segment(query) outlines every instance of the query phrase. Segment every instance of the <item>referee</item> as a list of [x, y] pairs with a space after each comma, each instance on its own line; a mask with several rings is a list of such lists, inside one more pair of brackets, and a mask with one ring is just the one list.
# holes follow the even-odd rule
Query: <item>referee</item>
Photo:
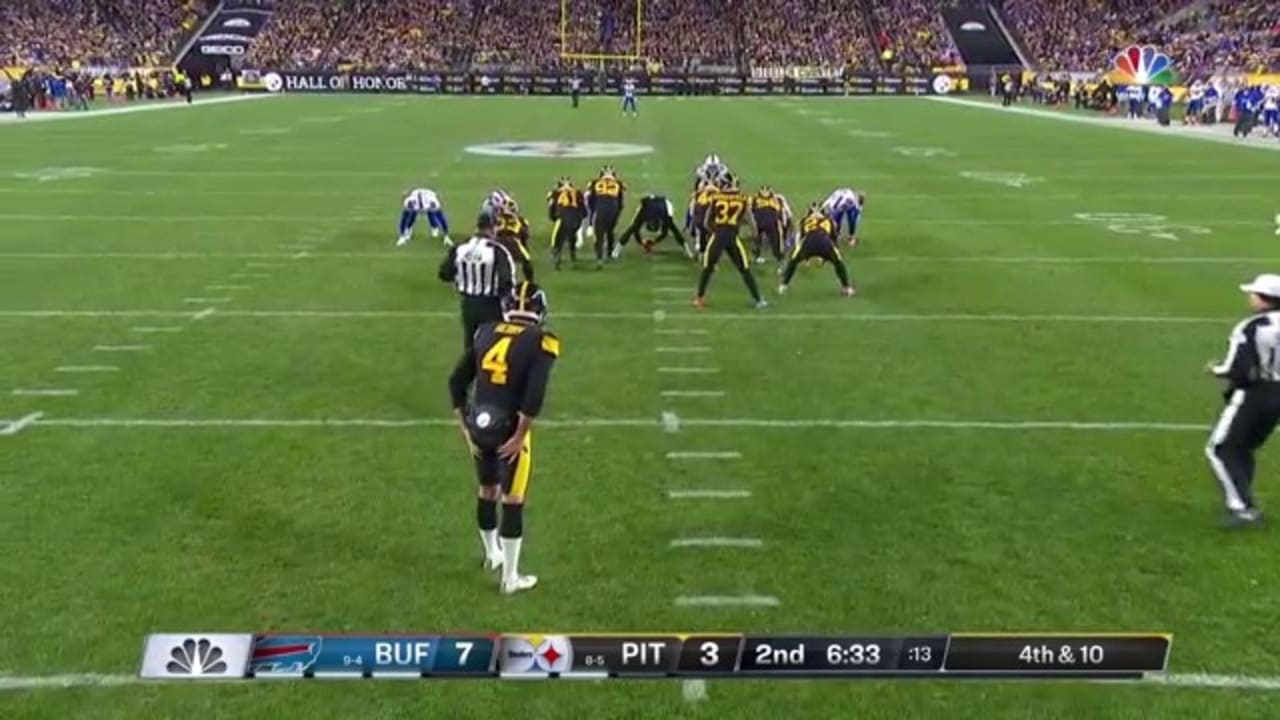
[[1232, 529], [1262, 525], [1263, 515], [1255, 504], [1252, 488], [1255, 471], [1255, 453], [1265, 442], [1280, 420], [1280, 275], [1265, 274], [1239, 287], [1248, 295], [1248, 302], [1254, 314], [1237, 324], [1232, 332], [1226, 357], [1219, 363], [1210, 363], [1206, 369], [1210, 374], [1228, 381], [1225, 393], [1226, 405], [1213, 428], [1206, 451], [1212, 471], [1221, 484], [1228, 513], [1226, 526]]
[[464, 337], [463, 349], [468, 352], [472, 348], [476, 330], [484, 323], [502, 321], [501, 298], [512, 287], [515, 274], [515, 262], [509, 252], [495, 237], [495, 220], [489, 213], [481, 213], [476, 222], [476, 233], [466, 242], [452, 247], [440, 265], [438, 276], [442, 281], [454, 284], [460, 296], [461, 315]]

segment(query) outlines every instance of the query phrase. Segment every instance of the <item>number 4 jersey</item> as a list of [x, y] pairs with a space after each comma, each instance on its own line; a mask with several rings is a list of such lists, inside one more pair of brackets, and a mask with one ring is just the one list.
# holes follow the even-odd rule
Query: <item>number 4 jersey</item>
[[[467, 402], [467, 389], [475, 382], [471, 398], [471, 408], [487, 412], [494, 427], [499, 428], [509, 424], [513, 430], [517, 412], [535, 418], [541, 411], [553, 364], [560, 354], [560, 341], [554, 334], [537, 325], [505, 322], [484, 324], [477, 330], [473, 350], [464, 354], [450, 379], [450, 389], [454, 409], [462, 408]], [[473, 427], [473, 431], [487, 429]]]

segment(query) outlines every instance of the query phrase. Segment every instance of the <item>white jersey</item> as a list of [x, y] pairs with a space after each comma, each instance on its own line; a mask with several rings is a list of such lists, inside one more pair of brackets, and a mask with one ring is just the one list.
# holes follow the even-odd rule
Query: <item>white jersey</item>
[[717, 155], [712, 154], [706, 157], [703, 162], [697, 169], [695, 174], [699, 180], [710, 181], [716, 180], [729, 171], [727, 167]]
[[1189, 90], [1189, 99], [1192, 101], [1199, 101], [1203, 100], [1205, 92], [1204, 86], [1197, 82], [1192, 85]]
[[434, 191], [426, 189], [414, 189], [407, 194], [404, 200], [404, 209], [416, 212], [433, 212], [441, 209], [441, 204], [437, 195]]
[[1280, 109], [1280, 87], [1272, 86], [1267, 89], [1263, 104], [1263, 110], [1275, 110]]
[[482, 204], [482, 211], [491, 214], [493, 214], [502, 209], [507, 208], [517, 209], [517, 205], [513, 197], [503, 190], [499, 189], [491, 192], [485, 199]]
[[840, 188], [831, 193], [822, 204], [822, 208], [825, 213], [832, 216], [841, 214], [850, 210], [856, 209], [860, 209], [860, 201], [857, 192], [849, 188]]

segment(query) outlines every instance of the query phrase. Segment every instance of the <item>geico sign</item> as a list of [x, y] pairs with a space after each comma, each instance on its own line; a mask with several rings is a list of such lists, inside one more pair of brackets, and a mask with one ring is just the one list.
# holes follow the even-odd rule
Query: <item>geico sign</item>
[[246, 50], [245, 46], [235, 45], [217, 45], [201, 44], [200, 49], [201, 53], [205, 55], [241, 55], [245, 54]]

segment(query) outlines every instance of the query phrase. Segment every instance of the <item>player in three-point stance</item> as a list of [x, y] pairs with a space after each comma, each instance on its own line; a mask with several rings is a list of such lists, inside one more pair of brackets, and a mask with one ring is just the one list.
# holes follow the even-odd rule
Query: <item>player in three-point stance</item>
[[622, 84], [622, 111], [624, 115], [629, 114], [633, 117], [638, 117], [636, 89], [636, 82], [630, 78], [626, 78]]
[[782, 272], [782, 279], [778, 290], [779, 294], [785, 294], [799, 264], [811, 258], [817, 258], [829, 263], [833, 266], [841, 287], [841, 294], [846, 297], [851, 297], [856, 293], [841, 255], [835, 235], [835, 224], [821, 209], [818, 205], [814, 204], [800, 223], [800, 235], [790, 253]]
[[[546, 294], [531, 282], [518, 283], [502, 300], [503, 322], [485, 324], [478, 329], [474, 343], [459, 360], [448, 382], [453, 408], [474, 461], [480, 486], [476, 509], [485, 570], [501, 569], [500, 592], [507, 595], [534, 588], [539, 580], [533, 575], [520, 575], [519, 564], [524, 533], [524, 505], [532, 474], [532, 427], [543, 406], [553, 365], [560, 353], [560, 339], [542, 328], [547, 312]], [[500, 523], [498, 503], [502, 503]]]
[[835, 224], [835, 236], [838, 241], [842, 224], [848, 224], [848, 245], [857, 246], [857, 228], [859, 220], [866, 203], [866, 194], [849, 188], [841, 188], [832, 192], [822, 203], [822, 210]]
[[399, 226], [399, 233], [396, 246], [404, 246], [410, 241], [413, 227], [419, 214], [425, 214], [433, 237], [443, 236], [443, 241], [446, 247], [452, 246], [446, 217], [437, 194], [431, 190], [418, 188], [412, 190], [405, 195]]
[[[668, 234], [672, 234], [688, 258], [693, 258], [694, 252], [676, 225], [674, 219], [674, 209], [671, 202], [662, 194], [647, 194], [641, 200], [631, 223], [619, 239], [619, 247], [625, 246], [630, 239], [636, 238], [646, 253], [651, 252], [654, 246], [666, 238]], [[642, 230], [658, 234], [653, 240], [647, 240], [642, 237]]]

